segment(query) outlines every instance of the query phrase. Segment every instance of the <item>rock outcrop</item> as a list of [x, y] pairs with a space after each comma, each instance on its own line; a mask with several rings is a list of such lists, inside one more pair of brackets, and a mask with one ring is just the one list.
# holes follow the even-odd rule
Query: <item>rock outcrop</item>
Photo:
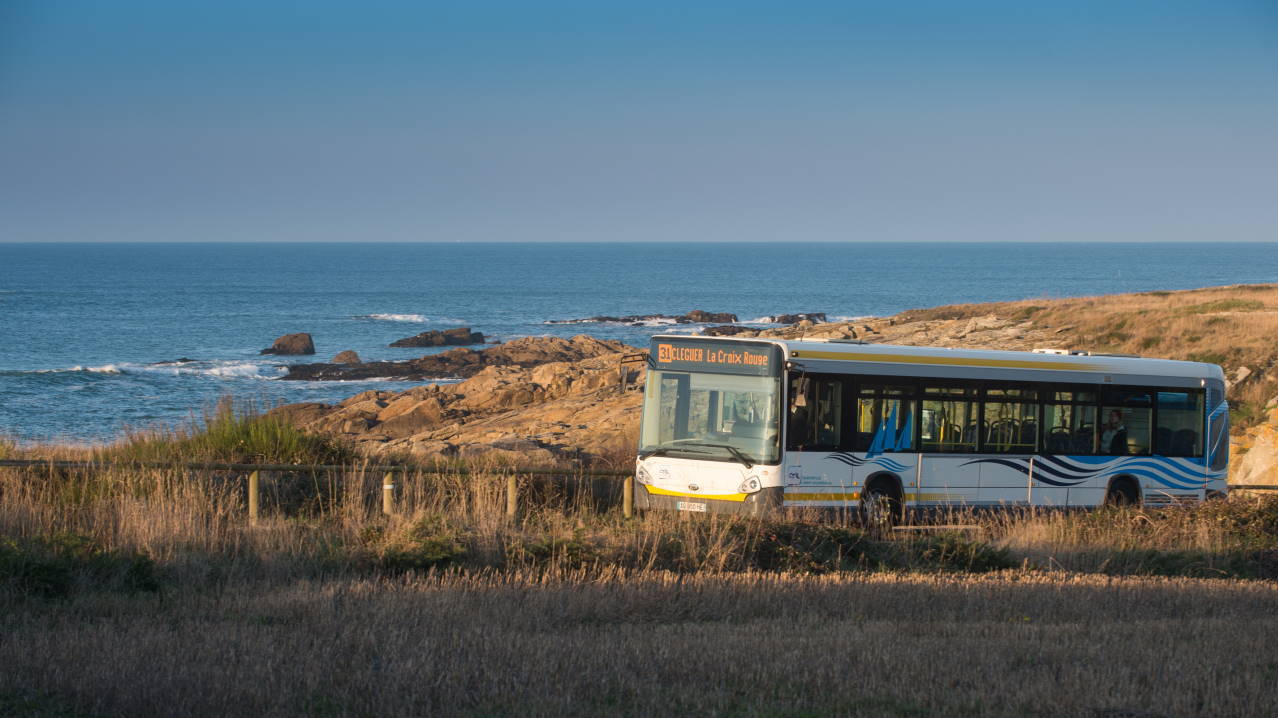
[[684, 320], [688, 323], [733, 323], [738, 321], [737, 315], [730, 313], [718, 313], [708, 312], [701, 310], [692, 310], [678, 319]]
[[284, 380], [329, 380], [390, 379], [420, 381], [443, 379], [462, 379], [474, 376], [489, 366], [505, 366], [528, 367], [551, 362], [570, 362], [601, 355], [634, 350], [619, 342], [579, 335], [569, 339], [550, 337], [528, 337], [481, 350], [458, 348], [406, 361], [385, 361], [354, 364], [321, 363], [289, 365]]
[[1229, 476], [1229, 484], [1260, 486], [1278, 486], [1278, 408], [1271, 408], [1266, 413], [1266, 421], [1245, 431], [1231, 443], [1231, 462]]
[[437, 330], [426, 331], [414, 336], [397, 340], [389, 344], [390, 347], [408, 347], [415, 348], [445, 346], [461, 346], [479, 344], [484, 344], [485, 336], [479, 332], [473, 332], [467, 327], [460, 327], [441, 331]]
[[778, 324], [797, 324], [803, 321], [810, 321], [814, 323], [823, 323], [827, 321], [827, 315], [823, 312], [809, 312], [807, 313], [782, 314], [765, 318], [765, 321]]
[[743, 336], [750, 337], [757, 336], [759, 332], [758, 329], [736, 325], [718, 325], [704, 328], [701, 332], [702, 335], [709, 336]]
[[347, 437], [366, 453], [377, 455], [409, 455], [421, 460], [455, 457], [496, 459], [522, 465], [545, 464], [630, 456], [638, 430], [643, 372], [624, 392], [618, 385], [618, 362], [623, 354], [639, 351], [623, 344], [576, 337], [570, 341], [552, 338], [530, 338], [485, 351], [490, 352], [515, 346], [515, 351], [502, 354], [504, 364], [492, 363], [492, 358], [468, 379], [457, 384], [417, 386], [402, 392], [366, 391], [335, 405], [308, 403], [287, 405], [271, 411], [306, 430]]
[[350, 350], [345, 350], [340, 352], [332, 358], [331, 363], [338, 364], [358, 364], [362, 362], [356, 351]]
[[271, 347], [261, 350], [259, 354], [266, 355], [312, 355], [316, 353], [312, 338], [309, 333], [295, 333], [282, 336], [276, 339]]
[[734, 323], [738, 321], [737, 315], [730, 313], [716, 313], [699, 310], [692, 310], [686, 314], [680, 315], [650, 314], [646, 315], [631, 315], [619, 317], [609, 316], [598, 316], [578, 319], [552, 320], [545, 322], [549, 324], [613, 323], [640, 326], [659, 324], [722, 323]]

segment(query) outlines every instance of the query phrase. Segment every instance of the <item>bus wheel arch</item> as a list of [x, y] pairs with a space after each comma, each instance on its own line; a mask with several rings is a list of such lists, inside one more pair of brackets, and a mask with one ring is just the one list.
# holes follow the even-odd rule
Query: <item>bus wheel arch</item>
[[1105, 497], [1105, 505], [1112, 506], [1125, 506], [1129, 507], [1142, 505], [1142, 497], [1139, 483], [1133, 476], [1121, 474], [1111, 478], [1108, 484]]
[[863, 525], [870, 531], [884, 531], [889, 529], [903, 518], [903, 483], [899, 477], [889, 472], [880, 472], [867, 477], [861, 494], [860, 512]]

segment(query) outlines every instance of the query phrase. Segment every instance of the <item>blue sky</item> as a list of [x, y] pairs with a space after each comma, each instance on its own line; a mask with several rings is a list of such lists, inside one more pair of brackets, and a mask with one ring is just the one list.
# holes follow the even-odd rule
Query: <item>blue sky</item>
[[1278, 241], [1278, 2], [1266, 1], [860, 2], [607, 3], [603, 2], [216, 2], [0, 0], [0, 241], [949, 241]]

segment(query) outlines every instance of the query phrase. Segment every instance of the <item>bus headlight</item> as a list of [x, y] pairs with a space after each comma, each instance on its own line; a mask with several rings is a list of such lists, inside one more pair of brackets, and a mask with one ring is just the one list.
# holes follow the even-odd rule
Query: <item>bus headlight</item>
[[638, 483], [645, 485], [651, 485], [651, 477], [644, 467], [640, 466], [636, 472], [636, 479]]
[[753, 493], [759, 491], [761, 488], [761, 482], [758, 476], [751, 476], [741, 483], [738, 490], [739, 493]]

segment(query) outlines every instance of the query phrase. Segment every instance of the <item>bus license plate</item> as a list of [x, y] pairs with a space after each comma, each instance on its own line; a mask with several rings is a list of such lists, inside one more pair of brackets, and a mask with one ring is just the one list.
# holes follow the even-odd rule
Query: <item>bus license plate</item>
[[700, 512], [707, 512], [706, 503], [696, 502], [678, 501], [677, 504], [677, 510], [683, 511]]

